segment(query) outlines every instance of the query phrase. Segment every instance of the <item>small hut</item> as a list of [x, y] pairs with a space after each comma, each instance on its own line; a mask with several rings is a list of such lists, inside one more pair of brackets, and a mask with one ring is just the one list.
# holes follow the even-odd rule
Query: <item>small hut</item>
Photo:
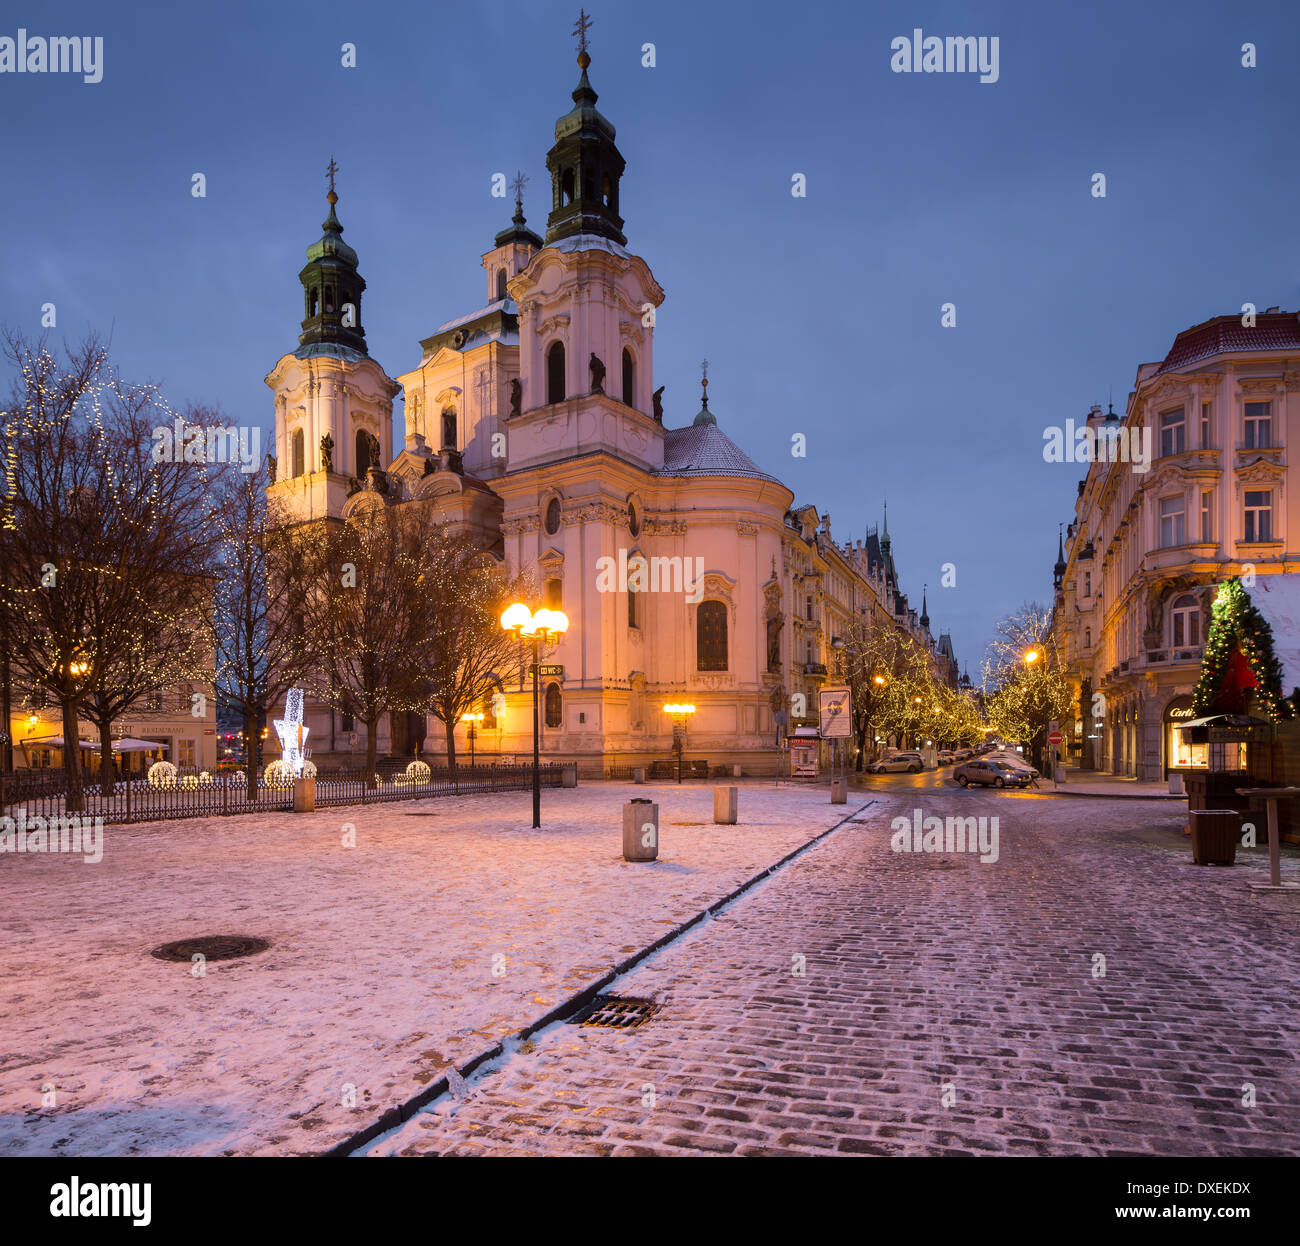
[[[1236, 577], [1224, 582], [1215, 598], [1198, 681], [1193, 696], [1193, 719], [1181, 727], [1191, 743], [1208, 743], [1208, 771], [1187, 776], [1189, 809], [1228, 808], [1252, 810], [1252, 803], [1236, 794], [1238, 787], [1300, 785], [1300, 573], [1263, 576], [1248, 584]], [[1289, 800], [1279, 804], [1282, 838], [1300, 843], [1300, 802]]]

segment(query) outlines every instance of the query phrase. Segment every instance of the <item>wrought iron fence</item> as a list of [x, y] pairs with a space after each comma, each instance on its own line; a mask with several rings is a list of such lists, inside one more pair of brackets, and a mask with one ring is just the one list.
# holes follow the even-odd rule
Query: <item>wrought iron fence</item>
[[[51, 780], [40, 782], [15, 781], [14, 775], [0, 777], [0, 815], [50, 818], [76, 813], [83, 817], [101, 817], [106, 825], [285, 811], [293, 809], [292, 785], [267, 786], [260, 776], [254, 794], [250, 799], [246, 782], [228, 774], [211, 775], [206, 783], [197, 774], [179, 776], [174, 786], [154, 786], [142, 779], [118, 780], [106, 795], [96, 780], [86, 775], [80, 810], [68, 809], [64, 783]], [[459, 766], [455, 772], [431, 769], [426, 779], [408, 779], [404, 772], [380, 774], [377, 783], [359, 772], [340, 771], [317, 774], [315, 790], [316, 807], [330, 807], [478, 793], [531, 790], [533, 769], [530, 765]], [[538, 767], [541, 786], [562, 787], [563, 766], [553, 763]]]

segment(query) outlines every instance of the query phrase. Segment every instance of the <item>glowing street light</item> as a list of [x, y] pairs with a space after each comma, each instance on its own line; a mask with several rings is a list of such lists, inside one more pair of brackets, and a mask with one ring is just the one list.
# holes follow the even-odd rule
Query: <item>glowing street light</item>
[[1035, 648], [1030, 648], [1024, 655], [1024, 660], [1027, 665], [1031, 665], [1040, 659], [1041, 654], [1039, 650]]
[[471, 759], [471, 769], [474, 765], [474, 751], [477, 723], [482, 721], [485, 716], [482, 712], [473, 713], [467, 712], [461, 716], [461, 721], [468, 722], [469, 726], [467, 734], [470, 747]]
[[673, 746], [677, 754], [677, 778], [679, 785], [682, 780], [682, 758], [684, 750], [686, 724], [690, 716], [696, 712], [696, 707], [689, 703], [670, 703], [664, 705], [663, 710], [673, 717]]
[[533, 724], [534, 728], [533, 803], [533, 828], [540, 828], [540, 658], [542, 645], [555, 644], [568, 629], [568, 618], [562, 611], [542, 608], [533, 613], [524, 603], [517, 602], [510, 605], [500, 617], [503, 630], [514, 632], [521, 640], [531, 640], [533, 650]]

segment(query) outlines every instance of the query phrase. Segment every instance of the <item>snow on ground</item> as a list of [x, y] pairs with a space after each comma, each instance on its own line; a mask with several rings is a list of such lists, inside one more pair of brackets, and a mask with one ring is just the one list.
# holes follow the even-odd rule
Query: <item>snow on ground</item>
[[[88, 865], [79, 855], [0, 855], [0, 992], [0, 1154], [267, 1154], [325, 1150], [442, 1075], [543, 1014], [871, 798], [854, 792], [848, 807], [830, 806], [826, 789], [741, 785], [739, 826], [712, 825], [712, 784], [650, 786], [600, 783], [543, 792], [543, 828], [532, 830], [529, 792], [105, 828], [103, 861]], [[149, 955], [158, 944], [208, 934], [254, 935], [270, 940], [269, 950], [244, 959], [207, 964], [205, 975]], [[635, 794], [660, 803], [661, 861], [627, 864], [621, 857], [621, 806]], [[356, 847], [342, 846], [348, 823], [355, 827]], [[41, 1103], [52, 1084], [55, 1106]], [[344, 1106], [351, 1086], [357, 1107]]]

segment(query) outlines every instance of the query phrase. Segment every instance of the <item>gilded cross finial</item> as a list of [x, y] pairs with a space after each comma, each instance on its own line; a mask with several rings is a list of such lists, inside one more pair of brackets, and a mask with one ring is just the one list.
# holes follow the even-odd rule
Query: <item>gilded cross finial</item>
[[327, 175], [329, 182], [329, 192], [327, 197], [331, 203], [336, 202], [337, 197], [335, 189], [335, 178], [338, 171], [338, 167], [332, 155], [327, 170]]
[[524, 187], [529, 179], [521, 171], [517, 171], [516, 177], [511, 183], [511, 187], [515, 194], [516, 210], [517, 214], [522, 214], [522, 195]]
[[579, 37], [579, 56], [586, 56], [588, 47], [587, 38], [587, 31], [593, 23], [592, 19], [586, 14], [584, 10], [580, 9], [580, 16], [574, 27], [573, 33]]

